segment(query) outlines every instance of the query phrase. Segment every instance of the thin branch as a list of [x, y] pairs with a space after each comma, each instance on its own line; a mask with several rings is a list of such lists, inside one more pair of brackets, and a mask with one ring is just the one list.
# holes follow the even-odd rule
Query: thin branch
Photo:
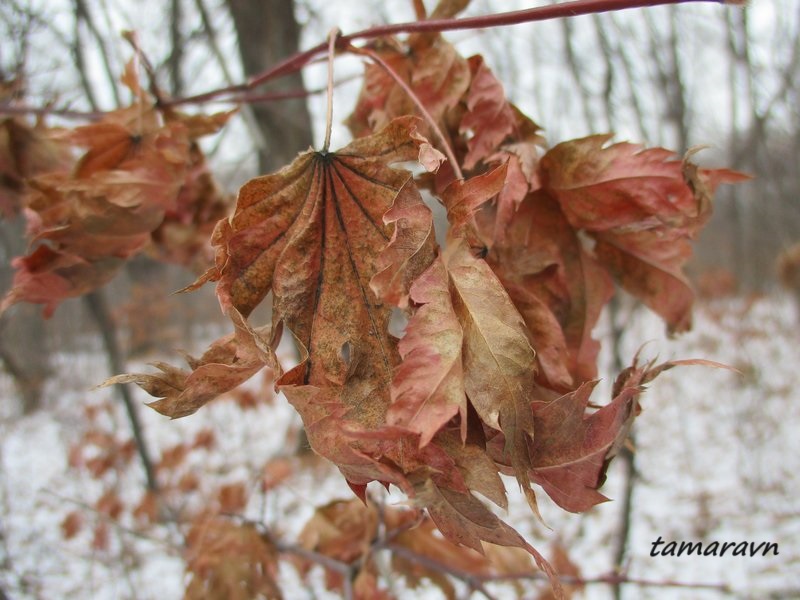
[[[483, 592], [482, 588], [473, 586], [487, 583], [529, 580], [535, 581], [539, 580], [546, 581], [547, 577], [545, 573], [539, 571], [511, 574], [477, 574], [451, 567], [432, 558], [418, 553], [404, 546], [388, 543], [379, 548], [372, 549], [386, 549], [406, 559], [422, 566], [448, 575], [464, 582], [475, 590]], [[600, 584], [605, 585], [617, 585], [626, 584], [644, 587], [698, 589], [714, 590], [729, 593], [731, 589], [725, 584], [720, 584], [637, 578], [614, 572], [592, 577], [578, 577], [566, 575], [559, 575], [562, 584], [579, 586]]]
[[320, 565], [341, 575], [343, 582], [343, 596], [345, 600], [352, 600], [354, 596], [352, 584], [352, 580], [355, 574], [358, 563], [349, 564], [335, 559], [320, 553], [292, 544], [284, 542], [276, 537], [269, 529], [263, 528], [262, 534], [275, 548], [280, 553], [289, 554], [293, 554], [309, 561]]
[[85, 23], [94, 37], [99, 48], [103, 65], [116, 105], [120, 106], [121, 100], [114, 71], [109, 59], [109, 53], [105, 46], [104, 40], [92, 17], [85, 0], [75, 0], [75, 6], [76, 16]]
[[452, 567], [444, 564], [432, 558], [416, 552], [404, 546], [389, 543], [382, 546], [382, 548], [391, 552], [398, 556], [415, 563], [427, 569], [439, 572], [450, 576], [460, 580], [467, 584], [471, 591], [478, 591], [490, 600], [493, 600], [494, 596], [489, 591], [485, 589], [484, 583], [492, 581], [491, 578]]
[[[574, 0], [574, 1], [522, 10], [466, 18], [436, 19], [378, 26], [347, 35], [340, 36], [336, 46], [343, 49], [356, 40], [368, 40], [399, 33], [439, 32], [497, 27], [605, 12], [662, 5], [697, 2], [724, 4], [726, 0]], [[299, 70], [317, 56], [327, 51], [329, 41], [324, 41], [311, 48], [288, 57], [244, 83], [229, 86], [185, 98], [171, 100], [170, 104], [202, 103], [215, 98], [220, 95], [242, 92], [252, 89], [268, 81]]]
[[[125, 372], [124, 362], [116, 335], [116, 328], [101, 290], [97, 290], [86, 294], [83, 298], [87, 308], [98, 328], [103, 340], [111, 374]], [[136, 405], [128, 387], [120, 384], [115, 386], [124, 405], [130, 422], [133, 435], [146, 477], [147, 489], [154, 492], [158, 492], [158, 485], [153, 464], [149, 450], [145, 440]]]
[[404, 91], [409, 97], [415, 105], [436, 136], [446, 155], [456, 178], [460, 180], [464, 179], [461, 169], [449, 142], [441, 130], [437, 122], [427, 110], [424, 105], [414, 91], [402, 77], [376, 53], [366, 48], [358, 48], [351, 45], [348, 49], [353, 53], [366, 56], [382, 67]]
[[102, 118], [105, 112], [101, 111], [79, 111], [67, 109], [61, 109], [49, 107], [11, 106], [0, 106], [0, 115], [30, 115], [41, 116], [54, 115], [66, 118], [75, 119], [83, 119], [96, 120]]
[[88, 77], [84, 52], [84, 47], [81, 34], [81, 23], [83, 19], [81, 12], [81, 4], [80, 0], [75, 0], [74, 21], [74, 35], [71, 50], [74, 57], [81, 83], [82, 88], [92, 109], [96, 111], [99, 106], [94, 93], [94, 89]]

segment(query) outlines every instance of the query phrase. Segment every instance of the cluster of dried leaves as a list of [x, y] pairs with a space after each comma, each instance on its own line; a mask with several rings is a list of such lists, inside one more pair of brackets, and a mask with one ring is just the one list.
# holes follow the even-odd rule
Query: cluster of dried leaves
[[[49, 129], [40, 124], [33, 128], [19, 118], [8, 118], [0, 123], [0, 175], [0, 204], [7, 216], [23, 209], [27, 220], [27, 234], [34, 249], [26, 256], [14, 259], [16, 272], [11, 291], [4, 297], [0, 312], [21, 301], [43, 304], [48, 317], [62, 300], [88, 293], [110, 281], [129, 258], [147, 249], [162, 260], [204, 268], [208, 263], [208, 238], [214, 224], [228, 213], [231, 202], [214, 183], [196, 139], [220, 129], [233, 113], [220, 113], [209, 117], [184, 115], [176, 112], [160, 110], [154, 99], [140, 87], [132, 62], [121, 79], [135, 97], [130, 106], [107, 113], [94, 123], [72, 129]], [[76, 149], [85, 149], [76, 160]]]
[[[168, 417], [184, 417], [265, 367], [274, 371], [275, 383], [301, 415], [313, 450], [335, 463], [362, 501], [370, 481], [397, 486], [423, 508], [446, 538], [482, 553], [483, 542], [526, 549], [558, 588], [556, 574], [540, 554], [478, 499], [476, 492], [503, 508], [508, 504], [501, 474], [514, 475], [537, 516], [536, 484], [566, 511], [584, 511], [606, 499], [598, 490], [639, 409], [638, 397], [645, 383], [675, 363], [634, 365], [619, 376], [611, 401], [599, 408], [589, 400], [596, 381], [599, 344], [591, 334], [617, 283], [663, 317], [672, 333], [690, 327], [692, 292], [683, 272], [694, 239], [709, 217], [714, 188], [743, 177], [731, 171], [701, 169], [663, 149], [645, 149], [600, 135], [563, 143], [546, 151], [538, 126], [506, 99], [501, 85], [479, 55], [465, 59], [438, 33], [375, 40], [366, 51], [381, 60], [366, 69], [363, 89], [348, 123], [356, 139], [338, 152], [306, 152], [280, 171], [251, 180], [240, 189], [234, 214], [218, 222], [212, 236], [215, 263], [191, 288], [214, 280], [222, 309], [230, 316], [236, 332], [216, 342], [186, 370], [159, 363], [160, 375], [117, 375], [106, 384], [134, 382], [160, 399], [151, 406]], [[50, 311], [62, 297], [79, 294], [107, 279], [124, 259], [155, 239], [168, 255], [194, 244], [196, 214], [204, 224], [221, 209], [194, 140], [224, 123], [227, 114], [204, 119], [162, 113], [127, 74], [137, 102], [91, 125], [62, 133], [61, 139], [89, 149], [72, 170], [34, 177], [25, 203], [33, 238], [45, 242], [17, 263], [15, 286], [4, 304], [22, 300], [46, 303]], [[449, 225], [445, 247], [437, 245], [431, 211], [422, 200], [421, 189], [446, 207]], [[291, 335], [302, 355], [298, 365], [285, 371], [273, 354], [278, 341]], [[204, 533], [224, 545], [262, 546], [253, 534], [212, 528]], [[271, 295], [272, 324], [254, 327], [247, 317]], [[264, 576], [269, 596], [271, 554], [266, 546], [251, 567]], [[402, 339], [390, 333], [389, 321], [400, 312], [408, 321]], [[435, 171], [416, 176], [397, 164], [417, 160]], [[450, 17], [465, 3], [443, 2], [435, 16]], [[458, 162], [435, 167], [445, 142]], [[407, 87], [433, 119], [423, 121]], [[199, 572], [217, 567], [192, 565]]]

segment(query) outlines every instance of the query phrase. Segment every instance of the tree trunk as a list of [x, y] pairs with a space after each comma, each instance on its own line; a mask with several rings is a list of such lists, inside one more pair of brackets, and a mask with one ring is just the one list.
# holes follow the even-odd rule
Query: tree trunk
[[[237, 33], [240, 53], [245, 73], [248, 77], [257, 74], [298, 50], [300, 28], [294, 16], [294, 3], [287, 0], [227, 0]], [[310, 113], [303, 98], [264, 103], [253, 106], [255, 118], [265, 140], [266, 148], [259, 154], [259, 167], [261, 174], [276, 170], [292, 161], [297, 153], [308, 148], [313, 142]], [[293, 91], [304, 88], [301, 73], [295, 73], [265, 84], [261, 91], [268, 92]]]

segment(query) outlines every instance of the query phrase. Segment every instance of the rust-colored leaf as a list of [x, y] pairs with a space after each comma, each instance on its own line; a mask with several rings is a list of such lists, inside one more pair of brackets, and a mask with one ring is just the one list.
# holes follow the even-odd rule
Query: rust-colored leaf
[[517, 123], [515, 114], [506, 98], [502, 85], [486, 65], [481, 56], [474, 56], [468, 59], [472, 76], [469, 89], [465, 96], [467, 110], [459, 125], [460, 133], [472, 132], [472, 136], [467, 141], [468, 151], [463, 161], [464, 169], [471, 170], [480, 162], [494, 154], [501, 145], [515, 130]]
[[507, 165], [503, 164], [486, 173], [464, 180], [453, 181], [443, 192], [441, 198], [443, 203], [447, 209], [448, 219], [451, 226], [451, 236], [458, 237], [466, 237], [471, 242], [477, 244], [478, 240], [474, 232], [476, 210], [502, 190], [506, 179]]
[[461, 326], [454, 312], [450, 296], [447, 273], [441, 259], [437, 258], [430, 268], [417, 279], [411, 289], [411, 299], [419, 306], [407, 327], [405, 335], [399, 344], [399, 351], [403, 361], [394, 373], [391, 396], [392, 402], [386, 418], [389, 424], [405, 427], [420, 434], [420, 446], [428, 444], [436, 433], [456, 414], [461, 414], [462, 437], [466, 437], [466, 398], [462, 360], [463, 336]]
[[463, 240], [454, 240], [445, 251], [444, 259], [449, 275], [454, 308], [464, 330], [464, 384], [469, 399], [483, 422], [490, 427], [504, 433], [506, 441], [505, 450], [530, 506], [538, 514], [538, 509], [528, 474], [531, 463], [529, 444], [534, 435], [534, 423], [530, 405], [532, 399], [535, 370], [535, 353], [525, 332], [525, 324], [503, 287], [485, 261], [474, 257]]
[[530, 195], [524, 200], [502, 239], [491, 248], [486, 259], [505, 287], [524, 320], [537, 353], [537, 360], [540, 367], [538, 380], [549, 388], [566, 392], [582, 382], [595, 378], [597, 374], [596, 364], [600, 345], [591, 335], [603, 308], [614, 292], [610, 278], [584, 247], [579, 235], [566, 219], [557, 202], [541, 191]]
[[543, 556], [526, 542], [519, 534], [490, 511], [476, 498], [470, 494], [461, 494], [437, 487], [433, 481], [429, 480], [417, 486], [417, 497], [427, 508], [431, 518], [441, 532], [450, 540], [464, 545], [484, 555], [481, 541], [507, 546], [523, 548], [532, 555], [537, 565], [547, 576], [558, 598], [563, 598], [563, 591], [557, 575], [551, 566]]
[[80, 511], [74, 510], [67, 514], [61, 524], [62, 537], [66, 540], [68, 540], [76, 536], [84, 526], [84, 516]]
[[109, 378], [97, 387], [103, 387], [116, 384], [135, 383], [151, 395], [160, 399], [148, 405], [161, 413], [174, 419], [195, 413], [204, 404], [239, 385], [266, 366], [274, 367], [275, 361], [266, 340], [269, 328], [251, 329], [232, 308], [230, 313], [237, 326], [236, 332], [218, 340], [198, 359], [187, 356], [192, 372], [182, 370], [162, 362], [153, 363], [161, 374], [122, 374]]
[[588, 231], [596, 240], [595, 254], [625, 288], [665, 319], [671, 332], [685, 331], [690, 327], [693, 293], [683, 273], [683, 267], [691, 255], [691, 243], [711, 215], [711, 195], [719, 183], [741, 181], [747, 177], [734, 171], [698, 169], [686, 161], [676, 160], [671, 152], [661, 148], [645, 149], [633, 144], [621, 143], [605, 146], [610, 136], [597, 135], [560, 144], [547, 153], [541, 160], [540, 171], [544, 189], [558, 200], [566, 217], [574, 228]]
[[[376, 41], [374, 49], [389, 66], [406, 81], [431, 116], [438, 122], [442, 122], [448, 110], [456, 106], [469, 86], [470, 74], [467, 62], [450, 43], [438, 34], [413, 34], [404, 45], [391, 37]], [[396, 117], [417, 114], [417, 107], [407, 94], [381, 66], [370, 64], [365, 69], [364, 82], [357, 104], [347, 123], [352, 133], [359, 138], [383, 127]], [[426, 137], [434, 139], [427, 130], [427, 125], [421, 128]]]
[[66, 147], [55, 142], [49, 130], [41, 123], [32, 126], [23, 120], [16, 118], [0, 119], [0, 214], [7, 219], [17, 215], [23, 207], [23, 199], [26, 189], [26, 180], [46, 172], [68, 168], [70, 160]]
[[[83, 148], [85, 152], [70, 172], [65, 166], [28, 181], [25, 198], [28, 235], [35, 246], [31, 254], [15, 261], [17, 268], [12, 288], [0, 306], [0, 311], [19, 301], [44, 303], [47, 317], [62, 300], [89, 292], [109, 281], [128, 258], [144, 250], [150, 243], [155, 232], [168, 221], [155, 235], [163, 257], [188, 264], [206, 247], [206, 241], [196, 238], [210, 232], [210, 225], [226, 212], [227, 202], [211, 181], [195, 138], [223, 124], [230, 114], [189, 117], [175, 113], [163, 114], [153, 99], [137, 88], [137, 98], [131, 106], [107, 113], [98, 122], [53, 134], [62, 144]], [[176, 222], [190, 223], [196, 232], [180, 236]], [[133, 86], [131, 69], [125, 80]]]
[[634, 387], [626, 387], [607, 405], [590, 414], [586, 414], [590, 395], [597, 382], [593, 381], [583, 384], [575, 391], [549, 402], [538, 401], [533, 403], [537, 435], [533, 445], [533, 477], [559, 506], [571, 512], [582, 512], [608, 499], [597, 491], [604, 481], [607, 462], [612, 449], [620, 447], [628, 433], [629, 425], [636, 413], [636, 403], [640, 390]]

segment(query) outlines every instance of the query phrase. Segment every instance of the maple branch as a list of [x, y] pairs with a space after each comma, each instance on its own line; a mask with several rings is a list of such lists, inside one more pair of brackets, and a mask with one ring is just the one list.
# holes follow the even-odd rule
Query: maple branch
[[355, 574], [357, 563], [349, 564], [335, 559], [318, 552], [312, 551], [297, 545], [285, 542], [276, 537], [269, 528], [263, 527], [260, 534], [280, 553], [289, 554], [293, 554], [331, 570], [341, 575], [343, 582], [343, 597], [347, 600], [353, 599], [352, 579]]
[[[404, 546], [400, 546], [392, 543], [386, 543], [379, 547], [373, 546], [372, 550], [385, 549], [427, 568], [443, 573], [465, 582], [471, 589], [481, 592], [490, 597], [482, 588], [482, 584], [496, 582], [528, 580], [536, 580], [547, 581], [547, 575], [540, 571], [527, 573], [486, 575], [473, 573], [446, 565], [433, 558], [418, 553]], [[703, 589], [719, 591], [729, 593], [731, 588], [726, 584], [684, 582], [669, 580], [658, 580], [630, 577], [624, 574], [614, 572], [592, 577], [579, 577], [567, 575], [558, 575], [563, 584], [579, 586], [596, 584], [611, 585], [629, 584], [644, 587]]]
[[92, 505], [78, 499], [62, 495], [52, 489], [46, 488], [41, 491], [54, 497], [62, 502], [70, 503], [93, 515], [97, 520], [108, 524], [118, 531], [141, 540], [149, 542], [162, 547], [174, 555], [178, 556], [182, 554], [183, 548], [172, 542], [166, 539], [162, 539], [144, 532], [125, 525], [118, 520], [102, 512]]
[[485, 589], [484, 583], [492, 580], [483, 576], [446, 565], [432, 558], [416, 552], [406, 547], [390, 543], [386, 543], [379, 547], [373, 546], [373, 550], [380, 549], [384, 549], [430, 570], [436, 571], [460, 580], [467, 584], [471, 591], [478, 591], [490, 600], [494, 600], [494, 596], [489, 591]]
[[334, 68], [335, 48], [337, 39], [342, 32], [337, 28], [333, 28], [329, 34], [328, 57], [327, 101], [326, 118], [326, 129], [325, 138], [322, 150], [323, 153], [327, 153], [330, 146], [332, 128], [333, 110]]
[[[489, 28], [614, 11], [663, 5], [686, 3], [710, 2], [720, 4], [729, 4], [731, 0], [573, 0], [575, 1], [502, 13], [463, 18], [435, 19], [377, 26], [346, 35], [339, 35], [336, 45], [341, 48], [347, 48], [355, 40], [367, 40], [399, 33], [437, 32]], [[168, 105], [206, 102], [221, 95], [248, 91], [270, 80], [284, 76], [301, 69], [317, 56], [327, 51], [329, 42], [324, 41], [306, 50], [287, 57], [270, 68], [242, 83], [183, 98], [169, 100]]]
[[387, 63], [376, 53], [366, 48], [359, 48], [351, 45], [347, 48], [352, 53], [366, 56], [372, 60], [384, 70], [410, 98], [432, 130], [442, 147], [453, 170], [456, 179], [463, 181], [464, 177], [457, 160], [448, 140], [433, 117], [427, 110], [422, 102], [413, 90], [403, 78]]

